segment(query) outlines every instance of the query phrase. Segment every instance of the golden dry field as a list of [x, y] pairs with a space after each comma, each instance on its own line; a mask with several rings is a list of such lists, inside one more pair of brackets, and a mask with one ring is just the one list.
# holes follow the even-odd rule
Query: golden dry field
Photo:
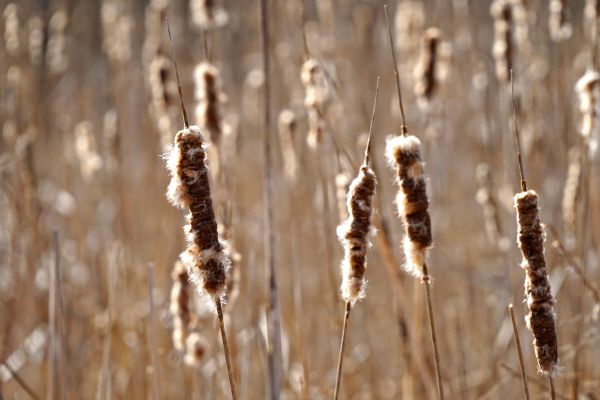
[[0, 400], [27, 399], [271, 399], [474, 399], [600, 399], [600, 8], [598, 0], [321, 0], [0, 0]]

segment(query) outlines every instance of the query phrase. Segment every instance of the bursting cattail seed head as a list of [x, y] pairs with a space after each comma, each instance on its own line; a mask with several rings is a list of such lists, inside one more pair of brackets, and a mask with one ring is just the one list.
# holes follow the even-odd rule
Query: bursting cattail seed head
[[540, 372], [550, 375], [557, 371], [558, 355], [555, 321], [555, 316], [553, 308], [555, 303], [547, 273], [544, 252], [545, 233], [542, 224], [539, 219], [538, 195], [533, 189], [515, 194], [514, 205], [517, 211], [518, 233], [518, 244], [523, 256], [522, 266], [526, 273], [525, 286], [525, 291], [529, 313], [526, 318], [527, 325], [533, 334], [535, 352]]
[[426, 178], [424, 172], [424, 164], [421, 157], [421, 142], [416, 136], [396, 136], [387, 140], [386, 149], [386, 156], [390, 165], [395, 169], [399, 188], [396, 200], [399, 213], [403, 219], [405, 228], [404, 249], [406, 260], [406, 270], [416, 277], [423, 279], [428, 279], [426, 272], [426, 261], [427, 251], [432, 244], [431, 222], [428, 210], [429, 202], [426, 189]]
[[371, 230], [371, 216], [373, 212], [373, 198], [375, 193], [376, 179], [375, 174], [368, 165], [363, 164], [358, 175], [351, 183], [347, 198], [348, 219], [338, 227], [338, 237], [344, 248], [344, 258], [341, 265], [342, 275], [341, 293], [343, 300], [352, 304], [365, 297], [366, 280], [364, 276], [367, 265], [366, 258], [366, 253], [369, 246], [368, 236]]
[[171, 174], [171, 180], [167, 194], [169, 201], [175, 206], [189, 209], [189, 213], [186, 219], [188, 223], [184, 229], [188, 242], [188, 248], [181, 255], [181, 260], [188, 269], [201, 292], [215, 298], [221, 298], [225, 293], [225, 283], [230, 261], [224, 251], [218, 236], [217, 225], [213, 208], [209, 184], [208, 169], [206, 163], [205, 140], [198, 126], [191, 126], [178, 132], [167, 158], [167, 166]]

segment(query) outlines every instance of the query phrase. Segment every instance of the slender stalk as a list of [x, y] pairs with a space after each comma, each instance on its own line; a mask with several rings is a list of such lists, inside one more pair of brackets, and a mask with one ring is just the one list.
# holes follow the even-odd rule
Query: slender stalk
[[[12, 369], [8, 363], [2, 362], [1, 361], [0, 365], [4, 366], [10, 374], [28, 395], [30, 397], [34, 400], [39, 400], [41, 399], [35, 392], [20, 376], [16, 371]], [[0, 395], [1, 397], [1, 393], [0, 391]]]
[[55, 256], [55, 278], [56, 290], [55, 294], [57, 298], [60, 314], [59, 313], [60, 325], [60, 348], [59, 357], [60, 361], [58, 370], [61, 388], [61, 399], [66, 400], [68, 396], [68, 388], [66, 370], [67, 372], [66, 347], [66, 336], [64, 303], [62, 289], [60, 248], [58, 231], [54, 231], [53, 236]]
[[150, 338], [152, 370], [152, 400], [159, 400], [158, 376], [158, 364], [156, 352], [156, 315], [153, 297], [154, 277], [154, 265], [150, 263], [147, 268], [148, 284], [148, 294], [150, 309]]
[[550, 374], [548, 377], [550, 389], [551, 398], [552, 400], [556, 400], [556, 393], [552, 376]]
[[521, 153], [520, 144], [520, 139], [517, 122], [515, 101], [514, 90], [513, 69], [510, 70], [511, 92], [512, 111], [513, 117], [514, 129], [515, 143], [520, 175], [520, 181], [521, 189], [523, 192], [527, 191], [527, 186], [524, 171]]
[[511, 303], [508, 308], [510, 313], [513, 329], [515, 341], [516, 346], [519, 360], [521, 376], [522, 380], [525, 397], [528, 400], [530, 400], [530, 396], [529, 391], [525, 369], [524, 360], [519, 336], [515, 318], [514, 313], [513, 304]]
[[407, 136], [407, 131], [405, 114], [402, 99], [400, 81], [398, 67], [397, 59], [396, 58], [394, 41], [387, 6], [385, 3], [384, 8], [389, 39], [391, 51], [393, 62], [396, 86], [398, 97], [399, 106], [401, 114], [402, 121], [401, 122], [401, 127], [402, 135]]
[[440, 358], [439, 354], [437, 337], [436, 333], [433, 309], [430, 282], [430, 277], [427, 270], [427, 266], [424, 264], [424, 275], [422, 279], [425, 285], [426, 291], [426, 298], [432, 345], [434, 353], [434, 359], [436, 378], [437, 382], [438, 396], [439, 400], [445, 399], [441, 374]]
[[336, 377], [335, 389], [333, 399], [337, 400], [339, 395], [339, 390], [341, 382], [341, 376], [343, 364], [343, 357], [345, 346], [345, 342], [348, 322], [350, 314], [351, 308], [351, 303], [346, 301], [344, 318], [339, 351], [337, 370]]
[[168, 17], [165, 17], [165, 22], [166, 22], [169, 39], [170, 46], [172, 59], [174, 66], [178, 88], [179, 95], [180, 101], [180, 105], [184, 122], [184, 127], [187, 128], [189, 127], [189, 123], [186, 110], [184, 105], [182, 92], [180, 80], [175, 55], [174, 49], [172, 43], [172, 39], [169, 22], [168, 21]]
[[228, 343], [224, 322], [222, 307], [222, 304], [220, 298], [216, 298], [215, 302], [218, 316], [221, 335], [226, 362], [227, 368], [232, 397], [233, 400], [237, 400], [237, 393], [236, 389], [234, 376], [231, 361]]
[[262, 43], [263, 71], [265, 82], [263, 86], [264, 90], [264, 109], [263, 166], [264, 214], [266, 226], [265, 233], [265, 253], [268, 257], [267, 262], [269, 289], [269, 306], [267, 316], [267, 325], [269, 329], [269, 344], [268, 363], [270, 386], [270, 398], [275, 400], [280, 398], [282, 373], [282, 359], [280, 315], [275, 264], [275, 236], [273, 224], [273, 190], [271, 156], [271, 94], [270, 81], [271, 77], [269, 23], [267, 0], [260, 0], [261, 33]]

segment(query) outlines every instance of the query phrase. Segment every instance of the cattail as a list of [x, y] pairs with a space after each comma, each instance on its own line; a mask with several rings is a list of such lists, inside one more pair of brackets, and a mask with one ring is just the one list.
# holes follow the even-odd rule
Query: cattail
[[513, 11], [509, 0], [495, 0], [490, 7], [490, 12], [494, 20], [494, 32], [493, 55], [495, 62], [496, 75], [500, 81], [505, 83], [509, 81], [510, 71], [513, 67], [514, 47], [512, 29], [513, 31]]
[[196, 66], [194, 71], [195, 97], [198, 104], [196, 108], [196, 120], [203, 132], [208, 132], [212, 144], [216, 146], [220, 143], [225, 127], [222, 116], [221, 106], [228, 99], [221, 89], [221, 82], [218, 69], [213, 65], [207, 62], [202, 62]]
[[580, 108], [582, 115], [582, 121], [580, 131], [591, 155], [593, 155], [597, 149], [598, 141], [600, 134], [600, 73], [590, 68], [577, 82], [575, 88], [579, 98]]
[[347, 207], [349, 218], [338, 227], [338, 237], [344, 248], [344, 259], [341, 266], [342, 274], [341, 294], [344, 301], [354, 304], [358, 300], [364, 298], [366, 283], [364, 276], [366, 268], [366, 252], [370, 244], [367, 237], [371, 229], [371, 216], [373, 212], [373, 197], [375, 193], [376, 179], [375, 175], [371, 168], [365, 163], [361, 167], [359, 174], [350, 185], [347, 198]]
[[543, 226], [539, 220], [538, 195], [534, 190], [526, 190], [514, 195], [514, 205], [517, 211], [518, 233], [518, 244], [523, 256], [522, 267], [526, 271], [525, 290], [529, 312], [526, 318], [527, 325], [534, 335], [534, 346], [539, 370], [545, 374], [551, 374], [557, 371], [558, 354], [555, 324], [555, 316], [553, 308], [555, 302], [551, 291], [550, 284], [547, 274], [544, 253], [544, 246], [545, 236]]
[[575, 234], [577, 215], [577, 202], [579, 198], [582, 169], [580, 152], [577, 147], [574, 147], [569, 150], [569, 164], [564, 189], [562, 202], [563, 220], [565, 229], [569, 236], [569, 240], [573, 238]]
[[103, 160], [98, 152], [92, 124], [88, 121], [84, 121], [75, 126], [75, 146], [76, 154], [79, 160], [80, 169], [82, 177], [87, 181], [91, 181], [95, 175], [103, 166]]
[[278, 124], [278, 128], [281, 150], [283, 157], [285, 175], [290, 179], [294, 179], [297, 171], [297, 161], [294, 143], [297, 126], [297, 121], [294, 112], [286, 109], [279, 114]]
[[309, 58], [302, 66], [301, 75], [301, 79], [305, 89], [305, 98], [304, 102], [308, 115], [308, 121], [309, 129], [307, 137], [307, 144], [314, 149], [323, 141], [325, 133], [325, 122], [322, 117], [322, 115], [330, 100], [330, 91], [329, 87], [322, 64], [317, 60], [313, 58]]
[[103, 49], [111, 62], [119, 64], [125, 64], [131, 57], [131, 32], [133, 28], [133, 21], [131, 17], [123, 13], [123, 11], [116, 2], [108, 2], [103, 2], [101, 10], [102, 32], [102, 43]]
[[188, 338], [190, 329], [192, 325], [193, 315], [190, 308], [192, 293], [189, 274], [185, 266], [180, 261], [176, 261], [171, 275], [173, 280], [173, 285], [171, 289], [170, 302], [169, 310], [173, 318], [173, 329], [172, 338], [175, 349], [181, 352], [186, 351], [186, 339]]
[[41, 63], [43, 55], [44, 29], [44, 21], [42, 17], [38, 16], [32, 16], [29, 20], [27, 24], [28, 28], [28, 49], [30, 60], [33, 65], [38, 65]]
[[428, 210], [429, 202], [426, 190], [426, 180], [424, 172], [424, 164], [421, 157], [421, 141], [416, 137], [411, 135], [407, 136], [402, 135], [387, 139], [386, 154], [389, 163], [396, 171], [398, 184], [400, 189], [396, 199], [398, 210], [403, 219], [405, 228], [404, 251], [406, 258], [405, 269], [416, 277], [423, 279], [429, 279], [426, 269], [426, 262], [427, 250], [432, 245], [431, 222]]
[[399, 39], [396, 44], [396, 48], [400, 54], [400, 65], [403, 70], [413, 69], [410, 66], [413, 65], [418, 54], [420, 40], [424, 29], [425, 19], [425, 15], [424, 4], [420, 1], [409, 0], [399, 3], [397, 7], [394, 21], [396, 36]]
[[197, 332], [193, 332], [185, 339], [185, 348], [184, 363], [189, 366], [194, 367], [199, 366], [201, 361], [209, 350], [209, 346], [205, 338]]
[[221, 27], [227, 24], [229, 18], [227, 12], [221, 7], [219, 7], [216, 0], [190, 0], [190, 11], [193, 24], [202, 30], [209, 30]]
[[9, 56], [14, 57], [18, 56], [20, 49], [20, 25], [18, 15], [18, 5], [10, 2], [3, 11], [4, 21], [4, 38], [6, 50]]
[[225, 293], [226, 286], [225, 281], [230, 262], [218, 237], [217, 225], [213, 208], [209, 184], [208, 171], [206, 163], [205, 140], [198, 126], [190, 126], [178, 132], [167, 158], [167, 166], [171, 174], [171, 180], [167, 194], [169, 201], [175, 206], [181, 208], [188, 208], [190, 212], [187, 217], [188, 225], [184, 228], [188, 241], [188, 247], [185, 252], [181, 254], [181, 259], [191, 273], [201, 292], [215, 299], [220, 299]]
[[502, 249], [507, 246], [506, 239], [503, 235], [502, 232], [497, 202], [494, 196], [494, 186], [490, 169], [488, 165], [484, 163], [477, 166], [476, 173], [476, 179], [479, 185], [479, 189], [476, 195], [477, 202], [481, 205], [483, 210], [486, 233], [491, 243], [497, 244], [500, 249]]
[[440, 82], [444, 80], [447, 74], [447, 68], [442, 62], [442, 57], [447, 55], [449, 51], [448, 44], [442, 42], [442, 35], [440, 30], [436, 28], [429, 28], [425, 33], [422, 40], [419, 60], [414, 72], [414, 76], [416, 80], [415, 91], [420, 106], [426, 108], [438, 89]]
[[598, 32], [597, 31], [597, 22], [600, 17], [600, 0], [586, 0], [584, 10], [584, 26], [590, 37], [593, 41]]
[[66, 38], [65, 31], [68, 21], [68, 16], [66, 10], [62, 9], [54, 13], [50, 19], [49, 24], [49, 35], [46, 54], [46, 59], [50, 69], [53, 74], [60, 74], [66, 70], [68, 66], [68, 60], [66, 54]]
[[163, 26], [162, 24], [167, 14], [168, 0], [151, 0], [146, 8], [145, 15], [145, 31], [146, 33], [143, 46], [142, 55], [142, 60], [145, 65], [149, 64], [156, 56], [164, 51], [164, 37]]
[[168, 150], [173, 140], [173, 125], [171, 116], [174, 111], [176, 102], [175, 101], [177, 94], [177, 87], [172, 75], [170, 67], [170, 62], [168, 58], [159, 54], [154, 57], [148, 67], [148, 81], [152, 100], [153, 114], [157, 121], [160, 135], [162, 148]]
[[338, 208], [339, 218], [340, 221], [344, 221], [348, 219], [349, 216], [348, 211], [346, 204], [346, 195], [350, 190], [350, 186], [352, 182], [352, 176], [347, 172], [343, 172], [336, 174], [335, 180], [336, 196]]
[[573, 30], [571, 24], [567, 21], [566, 8], [566, 0], [550, 0], [549, 7], [549, 30], [551, 39], [557, 43], [570, 38]]

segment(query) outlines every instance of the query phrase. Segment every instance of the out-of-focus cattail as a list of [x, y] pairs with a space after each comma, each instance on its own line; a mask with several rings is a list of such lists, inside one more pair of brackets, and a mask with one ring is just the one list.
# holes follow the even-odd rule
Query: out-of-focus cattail
[[344, 171], [336, 174], [335, 180], [336, 196], [338, 208], [339, 217], [340, 221], [344, 221], [348, 219], [348, 210], [346, 204], [346, 196], [350, 189], [350, 186], [352, 182], [352, 177], [349, 172]]
[[20, 25], [18, 15], [18, 5], [10, 2], [3, 11], [4, 21], [4, 39], [6, 50], [9, 56], [14, 57], [18, 56], [20, 49]]
[[105, 164], [108, 171], [113, 174], [117, 173], [119, 169], [120, 155], [119, 156], [120, 146], [120, 138], [118, 134], [118, 115], [116, 109], [110, 109], [104, 114], [103, 121], [103, 138], [106, 151]]
[[221, 88], [221, 81], [218, 69], [213, 65], [207, 62], [202, 62], [195, 67], [194, 74], [195, 98], [198, 103], [196, 109], [196, 120], [199, 126], [204, 132], [208, 132], [212, 145], [218, 146], [221, 140], [225, 128], [221, 108], [227, 99]]
[[566, 7], [566, 0], [550, 0], [549, 7], [549, 30], [551, 39], [558, 43], [571, 37], [573, 31], [572, 26], [567, 20]]
[[230, 262], [218, 237], [217, 225], [213, 208], [209, 184], [208, 171], [206, 163], [205, 140], [198, 126], [189, 126], [178, 132], [167, 158], [167, 166], [171, 174], [171, 181], [166, 195], [173, 205], [182, 208], [187, 208], [190, 212], [187, 217], [188, 225], [184, 228], [188, 241], [188, 247], [185, 252], [181, 254], [181, 259], [193, 276], [200, 291], [213, 299], [220, 300], [226, 292], [226, 277]]
[[200, 363], [208, 351], [209, 347], [208, 343], [204, 337], [200, 333], [196, 332], [192, 332], [192, 333], [188, 335], [185, 341], [185, 350], [184, 361], [186, 365], [193, 367], [198, 367]]
[[221, 27], [227, 24], [229, 18], [227, 12], [217, 4], [217, 0], [190, 0], [190, 11], [193, 25], [203, 30], [209, 30]]
[[584, 11], [584, 27], [586, 31], [593, 41], [595, 37], [599, 32], [597, 31], [598, 27], [597, 21], [600, 17], [600, 0], [586, 0]]
[[440, 30], [436, 28], [428, 28], [422, 39], [419, 60], [414, 72], [414, 76], [416, 80], [415, 89], [414, 89], [420, 106], [426, 108], [438, 89], [440, 83], [446, 78], [447, 72], [447, 66], [441, 61], [448, 56], [449, 50], [448, 44], [442, 42], [442, 34]]
[[551, 374], [557, 371], [558, 353], [555, 323], [554, 300], [547, 274], [544, 253], [544, 246], [545, 236], [543, 226], [539, 220], [538, 195], [534, 190], [528, 190], [515, 194], [514, 203], [517, 213], [518, 231], [518, 244], [523, 256], [522, 267], [526, 271], [525, 290], [529, 312], [526, 318], [528, 327], [534, 335], [534, 346], [539, 369], [543, 374]]
[[92, 180], [94, 176], [103, 166], [103, 160], [99, 154], [93, 130], [92, 122], [84, 121], [75, 126], [75, 146], [76, 154], [78, 158], [82, 177], [87, 181]]
[[297, 171], [297, 162], [295, 146], [294, 146], [297, 123], [296, 117], [293, 111], [286, 109], [279, 114], [278, 123], [278, 130], [284, 165], [285, 176], [290, 179], [294, 179]]
[[412, 70], [411, 66], [416, 62], [416, 58], [418, 54], [420, 40], [424, 29], [425, 19], [425, 15], [424, 4], [419, 1], [410, 0], [401, 2], [397, 6], [394, 23], [397, 40], [396, 45], [398, 51], [400, 55], [400, 67], [405, 71]]
[[563, 219], [565, 230], [568, 234], [568, 240], [570, 241], [574, 238], [577, 218], [577, 204], [580, 192], [580, 185], [582, 172], [581, 157], [579, 149], [576, 147], [572, 147], [569, 151], [569, 164], [564, 188], [562, 204], [563, 215]]
[[181, 261], [176, 261], [171, 275], [173, 280], [173, 284], [171, 290], [169, 310], [173, 318], [173, 329], [172, 338], [175, 349], [181, 352], [186, 351], [186, 342], [193, 324], [193, 315], [191, 311], [191, 305], [192, 291], [189, 273], [187, 269]]
[[33, 65], [38, 65], [41, 63], [43, 56], [44, 28], [44, 21], [42, 17], [38, 16], [32, 16], [29, 20], [27, 24], [29, 34], [28, 35], [28, 49], [30, 60]]
[[146, 33], [143, 46], [142, 57], [144, 64], [149, 64], [153, 58], [162, 53], [165, 49], [163, 26], [163, 22], [167, 14], [168, 0], [151, 0], [146, 8], [145, 17], [145, 29]]
[[371, 229], [371, 216], [373, 212], [373, 197], [375, 193], [376, 179], [375, 175], [371, 168], [366, 163], [361, 166], [359, 175], [351, 182], [347, 197], [347, 211], [350, 217], [338, 227], [338, 237], [344, 248], [344, 258], [341, 265], [342, 273], [341, 295], [344, 301], [354, 304], [358, 300], [365, 297], [366, 280], [364, 276], [366, 268], [366, 252], [370, 244], [367, 237]]
[[580, 131], [587, 146], [591, 157], [595, 154], [600, 136], [600, 73], [590, 68], [577, 82], [575, 88], [578, 95], [580, 106], [580, 110], [582, 114], [582, 121]]
[[479, 187], [476, 197], [477, 202], [482, 206], [486, 233], [491, 243], [498, 245], [498, 249], [506, 249], [508, 243], [502, 232], [499, 213], [499, 208], [494, 193], [495, 188], [492, 178], [491, 171], [488, 165], [484, 163], [477, 166], [476, 173], [476, 177]]
[[168, 58], [159, 54], [152, 59], [148, 68], [148, 81], [151, 93], [153, 111], [152, 114], [157, 120], [162, 148], [167, 151], [173, 141], [173, 127], [172, 116], [175, 112], [176, 106], [177, 87], [170, 68], [170, 62]]
[[512, 29], [513, 31], [513, 14], [510, 0], [495, 0], [490, 7], [490, 12], [494, 20], [494, 32], [493, 55], [495, 62], [496, 75], [500, 81], [506, 83], [509, 81], [510, 71], [513, 67], [514, 47]]
[[325, 134], [325, 122], [322, 117], [329, 102], [331, 96], [329, 87], [322, 64], [317, 60], [313, 58], [309, 58], [302, 66], [301, 75], [301, 79], [305, 89], [305, 98], [304, 102], [308, 115], [308, 121], [309, 129], [307, 137], [307, 144], [314, 149], [323, 141]]
[[54, 74], [59, 74], [65, 71], [68, 66], [68, 59], [66, 55], [66, 39], [65, 30], [68, 23], [68, 16], [65, 9], [60, 9], [51, 16], [49, 23], [49, 35], [47, 47], [46, 58], [48, 64], [51, 72]]
[[119, 64], [125, 64], [131, 57], [131, 32], [133, 28], [133, 20], [129, 15], [125, 14], [119, 3], [111, 1], [104, 1], [101, 9], [102, 31], [102, 43], [103, 49], [111, 62]]
[[424, 172], [424, 164], [421, 157], [421, 141], [416, 137], [411, 135], [407, 136], [402, 135], [387, 139], [386, 154], [389, 163], [396, 171], [399, 189], [396, 200], [399, 213], [403, 219], [405, 228], [404, 249], [406, 260], [406, 270], [420, 279], [429, 279], [426, 269], [426, 261], [427, 251], [432, 244], [431, 223], [428, 210], [429, 202], [426, 190], [426, 180]]

